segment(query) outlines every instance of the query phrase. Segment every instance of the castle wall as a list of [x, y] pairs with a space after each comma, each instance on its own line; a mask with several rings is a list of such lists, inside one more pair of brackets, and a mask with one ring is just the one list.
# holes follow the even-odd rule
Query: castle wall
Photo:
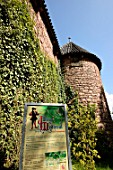
[[96, 113], [95, 115], [98, 120], [98, 126], [102, 126], [104, 125], [100, 122], [105, 122], [109, 120], [111, 121], [111, 118], [105, 95], [101, 79], [99, 70], [97, 66], [94, 62], [90, 61], [86, 58], [87, 59], [82, 59], [78, 61], [75, 62], [74, 59], [68, 56], [67, 55], [63, 61], [64, 69], [64, 74], [66, 83], [70, 85], [73, 89], [74, 91], [78, 91], [78, 95], [80, 103], [87, 105], [88, 103], [93, 104], [95, 104], [97, 109], [96, 108]]
[[53, 41], [52, 43], [46, 27], [43, 20], [41, 16], [41, 12], [42, 12], [41, 10], [37, 10], [37, 13], [34, 9], [30, 1], [31, 0], [29, 0], [26, 2], [30, 13], [31, 17], [33, 20], [35, 25], [34, 26], [34, 30], [36, 35], [39, 40], [40, 47], [44, 54], [57, 64], [58, 62], [57, 56], [54, 55], [53, 50]]

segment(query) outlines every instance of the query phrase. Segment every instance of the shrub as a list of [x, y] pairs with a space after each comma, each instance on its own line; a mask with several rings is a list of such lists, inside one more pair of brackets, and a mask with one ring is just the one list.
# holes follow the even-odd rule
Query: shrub
[[[66, 94], [68, 97], [67, 101], [69, 110], [68, 111], [68, 124], [70, 132], [71, 149], [72, 155], [73, 160], [79, 161], [83, 166], [85, 170], [95, 170], [95, 163], [94, 159], [95, 157], [99, 157], [98, 154], [97, 150], [95, 149], [96, 145], [96, 135], [97, 128], [96, 123], [94, 117], [95, 112], [95, 108], [92, 104], [92, 106], [89, 105], [85, 107], [80, 104], [79, 105], [77, 94], [73, 93], [70, 87], [67, 87], [66, 90]], [[70, 99], [69, 97], [70, 95]]]

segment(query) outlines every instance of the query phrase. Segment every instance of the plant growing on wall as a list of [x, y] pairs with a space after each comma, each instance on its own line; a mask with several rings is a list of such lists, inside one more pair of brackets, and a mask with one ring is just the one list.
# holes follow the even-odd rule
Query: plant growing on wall
[[1, 51], [0, 58], [1, 68], [0, 72], [1, 76], [0, 78], [1, 96], [0, 103], [1, 101], [0, 126], [0, 168], [6, 167], [10, 169], [18, 169], [18, 165], [20, 145], [21, 128], [22, 118], [24, 110], [23, 110], [25, 102], [63, 102], [65, 99], [65, 95], [63, 87], [62, 79], [60, 75], [59, 70], [53, 62], [48, 60], [46, 56], [40, 50], [39, 44], [37, 39], [34, 33], [33, 26], [33, 22], [30, 17], [25, 1], [17, 0], [0, 0], [0, 36], [1, 34], [0, 43], [0, 47]]
[[[0, 55], [1, 71], [0, 69], [1, 77], [1, 85], [0, 83], [1, 91], [1, 99], [0, 128], [0, 168], [6, 167], [13, 170], [18, 168], [19, 152], [20, 146], [21, 126], [23, 113], [24, 103], [27, 102], [64, 102], [65, 98], [64, 85], [61, 77], [60, 68], [56, 66], [53, 62], [48, 60], [46, 56], [41, 52], [38, 41], [34, 33], [33, 26], [33, 22], [30, 17], [26, 4], [24, 0], [1, 0], [0, 5], [0, 33], [1, 37], [0, 42], [1, 53]], [[71, 143], [72, 152], [74, 157], [87, 167], [91, 164], [92, 170], [94, 167], [94, 162], [93, 158], [96, 156], [97, 152], [94, 148], [96, 143], [95, 142], [95, 131], [96, 131], [94, 119], [91, 117], [91, 113], [94, 113], [94, 109], [92, 112], [92, 107], [84, 108], [78, 104], [78, 101], [75, 94], [67, 88], [67, 101], [69, 109], [69, 123]]]
[[95, 170], [95, 163], [94, 159], [95, 157], [99, 157], [98, 154], [97, 150], [95, 149], [96, 145], [96, 134], [95, 136], [97, 129], [95, 119], [94, 120], [95, 107], [89, 105], [86, 107], [79, 104], [77, 94], [73, 92], [69, 86], [67, 86], [66, 89], [67, 101], [69, 110], [68, 111], [68, 124], [70, 132], [71, 148], [72, 156], [73, 160], [79, 161], [84, 167], [85, 170]]

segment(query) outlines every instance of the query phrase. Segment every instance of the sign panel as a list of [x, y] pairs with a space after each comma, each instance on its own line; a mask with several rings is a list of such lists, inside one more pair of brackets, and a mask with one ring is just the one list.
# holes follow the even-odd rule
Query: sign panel
[[20, 159], [19, 170], [71, 170], [71, 164], [69, 142], [67, 125], [66, 106], [65, 104], [53, 104], [47, 103], [43, 104], [39, 103], [28, 103], [26, 104], [25, 105], [25, 111], [23, 123], [22, 134], [22, 142], [20, 155]]

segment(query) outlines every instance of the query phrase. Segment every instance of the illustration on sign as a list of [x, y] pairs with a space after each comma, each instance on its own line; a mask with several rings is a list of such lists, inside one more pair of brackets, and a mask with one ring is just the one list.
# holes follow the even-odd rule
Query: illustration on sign
[[69, 158], [68, 137], [66, 123], [66, 106], [62, 104], [26, 104], [25, 110], [25, 114], [24, 118], [22, 136], [22, 144], [20, 157], [20, 161], [19, 170], [33, 170], [31, 169], [38, 170], [36, 169], [45, 170], [70, 170], [69, 167]]

